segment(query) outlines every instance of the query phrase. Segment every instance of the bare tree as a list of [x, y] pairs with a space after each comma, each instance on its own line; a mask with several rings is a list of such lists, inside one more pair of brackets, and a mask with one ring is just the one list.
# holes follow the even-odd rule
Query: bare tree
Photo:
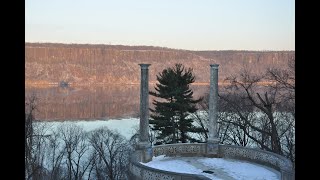
[[268, 80], [275, 82], [270, 85], [270, 89], [274, 89], [278, 90], [279, 94], [278, 98], [282, 100], [277, 104], [278, 116], [282, 116], [282, 120], [280, 124], [281, 132], [280, 136], [281, 138], [281, 142], [284, 148], [283, 149], [285, 155], [294, 162], [295, 160], [295, 60], [296, 59], [292, 58], [288, 60], [288, 66], [282, 69], [278, 68], [272, 68], [268, 69], [266, 75]]
[[37, 105], [38, 99], [35, 94], [33, 94], [26, 99], [25, 106], [25, 173], [26, 179], [41, 179], [45, 178], [46, 174], [46, 170], [44, 166], [45, 154], [46, 143], [45, 143], [47, 136], [48, 138], [47, 132], [48, 128], [47, 128], [45, 123], [35, 123], [35, 113], [37, 109]]
[[102, 128], [88, 133], [83, 130], [83, 128], [72, 123], [64, 123], [57, 127], [49, 127], [47, 123], [41, 122], [35, 122], [34, 113], [36, 109], [37, 96], [32, 96], [31, 99], [26, 101], [26, 115], [25, 126], [26, 130], [25, 153], [25, 165], [26, 179], [40, 180], [45, 179], [49, 179], [53, 180], [60, 179], [80, 180], [85, 179], [127, 179], [128, 163], [129, 154], [132, 148], [127, 140], [118, 133], [107, 129]]
[[271, 148], [264, 143], [260, 140], [248, 133], [249, 132], [244, 131], [249, 137], [260, 145], [264, 149], [270, 150], [278, 154], [282, 154], [280, 143], [280, 139], [278, 134], [276, 125], [274, 119], [273, 113], [274, 111], [273, 106], [276, 100], [275, 92], [265, 92], [264, 95], [257, 91], [257, 84], [264, 78], [260, 76], [254, 75], [244, 69], [239, 77], [235, 76], [227, 78], [227, 80], [231, 84], [229, 88], [233, 91], [239, 96], [242, 101], [247, 102], [249, 107], [251, 106], [262, 112], [268, 116], [270, 126], [264, 128], [262, 124], [251, 123], [249, 118], [248, 120], [247, 111], [243, 108], [247, 106], [240, 106], [238, 103], [241, 101], [235, 101], [227, 96], [220, 96], [223, 100], [227, 102], [230, 106], [239, 116], [243, 122], [243, 124], [238, 123], [237, 125], [242, 128], [244, 128], [244, 125], [248, 125], [252, 129], [256, 131], [262, 135], [262, 137], [266, 136], [271, 137]]
[[[249, 68], [244, 67], [240, 74], [229, 76], [225, 81], [229, 83], [229, 86], [222, 86], [219, 95], [218, 105], [219, 109], [218, 120], [218, 130], [220, 143], [243, 146], [258, 147], [262, 149], [274, 152], [285, 156], [293, 162], [295, 161], [295, 88], [294, 59], [288, 60], [288, 66], [281, 69], [271, 68], [267, 69], [265, 74], [253, 74]], [[200, 104], [203, 110], [201, 116], [195, 115], [195, 122], [205, 130], [207, 130], [208, 116], [208, 94]], [[204, 136], [207, 137], [207, 131], [204, 131]]]
[[[190, 115], [193, 120], [193, 121], [195, 125], [196, 126], [202, 129], [201, 131], [196, 134], [198, 134], [198, 138], [197, 138], [199, 142], [205, 142], [208, 138], [208, 113], [207, 109], [204, 111], [199, 111], [195, 113], [191, 114]], [[202, 105], [206, 104], [202, 102], [201, 102]]]
[[[239, 127], [236, 122], [240, 123], [239, 119], [239, 115], [238, 117], [234, 112], [230, 110], [229, 105], [220, 99], [218, 101], [219, 110], [217, 123], [219, 124], [217, 132], [219, 135], [219, 139], [220, 143], [233, 145], [234, 144], [242, 146], [246, 146], [250, 144], [249, 138], [247, 137], [245, 133], [243, 133], [243, 129], [247, 131], [247, 126], [243, 125]], [[209, 107], [208, 104], [209, 94], [205, 94], [203, 101], [199, 104], [201, 107], [202, 111], [196, 113], [192, 115], [197, 126], [202, 128], [201, 136], [199, 139], [203, 140], [201, 141], [206, 141], [208, 137], [208, 119], [209, 119], [208, 115], [208, 111]], [[248, 115], [249, 109], [246, 110], [248, 117]], [[234, 99], [238, 96], [236, 96], [232, 99]]]
[[[257, 144], [260, 148], [286, 156], [293, 160], [294, 146], [294, 92], [295, 88], [294, 81], [294, 69], [292, 69], [294, 61], [289, 61], [289, 69], [277, 69], [271, 68], [267, 70], [266, 74], [257, 75], [252, 73], [247, 69], [243, 69], [239, 75], [230, 76], [225, 80], [231, 84], [224, 89], [224, 94], [218, 95], [225, 105], [222, 110], [228, 112], [232, 112], [236, 114], [236, 116], [222, 119], [223, 122], [229, 123], [241, 129], [237, 136], [247, 136], [241, 139], [242, 141], [248, 138]], [[240, 141], [241, 144], [246, 143]], [[237, 144], [236, 140], [234, 143]]]
[[62, 165], [62, 161], [64, 156], [65, 156], [65, 150], [63, 147], [63, 145], [61, 139], [61, 133], [60, 133], [56, 131], [51, 128], [52, 131], [48, 139], [47, 154], [46, 152], [47, 161], [47, 165], [49, 172], [49, 179], [54, 180], [58, 179], [62, 179], [64, 176], [64, 169]]
[[87, 140], [87, 134], [88, 133], [84, 132], [83, 128], [74, 124], [63, 124], [59, 126], [58, 130], [61, 134], [61, 137], [64, 144], [64, 148], [66, 157], [65, 160], [67, 167], [67, 178], [71, 180], [79, 180], [83, 179], [83, 177], [86, 171], [89, 167], [93, 160], [92, 158], [88, 158], [87, 155], [88, 150], [89, 152], [89, 143]]
[[102, 128], [92, 131], [89, 138], [92, 146], [97, 153], [97, 158], [95, 159], [96, 179], [109, 179], [113, 180], [120, 179], [126, 179], [126, 171], [128, 170], [127, 163], [129, 156], [130, 146], [128, 142], [118, 133], [114, 131], [110, 130], [106, 127], [102, 127]]
[[33, 96], [26, 100], [25, 105], [25, 171], [26, 179], [31, 179], [32, 175], [34, 174], [33, 169], [34, 169], [32, 164], [33, 164], [32, 154], [33, 144], [33, 136], [34, 132], [33, 131], [34, 112], [36, 108], [36, 97], [34, 94]]

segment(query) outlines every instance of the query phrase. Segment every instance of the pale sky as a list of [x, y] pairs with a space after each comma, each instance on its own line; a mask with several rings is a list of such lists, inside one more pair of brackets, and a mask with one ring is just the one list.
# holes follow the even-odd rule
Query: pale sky
[[90, 44], [135, 45], [147, 45], [192, 50], [295, 50], [295, 0], [290, 0], [25, 0], [25, 42], [40, 42]]

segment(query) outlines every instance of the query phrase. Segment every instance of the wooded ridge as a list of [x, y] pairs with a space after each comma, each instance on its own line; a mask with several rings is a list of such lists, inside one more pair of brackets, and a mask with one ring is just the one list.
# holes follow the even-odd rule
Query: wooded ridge
[[102, 45], [82, 44], [33, 43], [25, 43], [25, 74], [26, 86], [33, 85], [57, 84], [64, 82], [77, 85], [112, 84], [140, 84], [140, 68], [138, 64], [143, 63], [147, 63], [151, 64], [149, 72], [150, 82], [156, 82], [156, 75], [164, 69], [168, 67], [172, 67], [175, 63], [182, 63], [184, 66], [193, 68], [196, 79], [195, 83], [209, 83], [209, 78], [210, 70], [209, 65], [215, 63], [219, 64], [219, 82], [222, 83], [223, 79], [232, 74], [239, 72], [241, 68], [246, 67], [250, 69], [255, 73], [263, 73], [268, 68], [285, 66], [289, 59], [295, 58], [295, 51], [240, 51], [236, 50], [220, 51], [196, 51], [173, 49], [161, 47], [145, 46]]

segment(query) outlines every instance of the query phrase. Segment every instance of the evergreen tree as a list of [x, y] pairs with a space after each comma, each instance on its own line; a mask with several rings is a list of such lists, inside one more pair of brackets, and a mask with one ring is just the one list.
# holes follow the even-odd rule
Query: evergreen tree
[[191, 132], [197, 132], [201, 131], [200, 128], [194, 127], [192, 124], [193, 120], [189, 118], [185, 118], [191, 113], [198, 111], [196, 104], [202, 100], [202, 98], [196, 99], [198, 100], [193, 100], [193, 92], [190, 88], [190, 84], [195, 81], [195, 77], [191, 68], [187, 69], [186, 70], [182, 64], [175, 64], [174, 68], [168, 68], [163, 70], [157, 77], [158, 83], [156, 83], [155, 92], [150, 91], [150, 95], [157, 97], [153, 102], [155, 109], [150, 109], [151, 113], [150, 118], [150, 124], [152, 124], [151, 130], [158, 131], [157, 139], [165, 143], [175, 143], [180, 140], [183, 143], [187, 142], [188, 140], [193, 142], [196, 140], [192, 138], [186, 133]]

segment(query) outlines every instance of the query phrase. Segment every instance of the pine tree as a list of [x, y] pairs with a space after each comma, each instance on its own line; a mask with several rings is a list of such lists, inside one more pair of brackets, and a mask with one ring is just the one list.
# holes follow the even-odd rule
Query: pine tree
[[155, 109], [150, 109], [151, 113], [150, 117], [151, 117], [150, 121], [149, 121], [152, 126], [151, 129], [158, 132], [157, 139], [163, 143], [176, 143], [178, 140], [184, 143], [188, 141], [196, 141], [192, 138], [186, 133], [191, 132], [199, 132], [201, 128], [194, 127], [192, 124], [193, 120], [189, 118], [185, 118], [191, 113], [198, 111], [196, 104], [202, 100], [202, 98], [196, 99], [198, 100], [193, 100], [193, 92], [190, 88], [190, 84], [195, 81], [195, 77], [191, 68], [187, 69], [186, 70], [182, 64], [175, 64], [174, 68], [168, 68], [163, 70], [157, 77], [158, 82], [155, 88], [156, 92], [150, 91], [150, 95], [157, 97], [158, 99], [154, 100], [153, 103], [155, 105]]

